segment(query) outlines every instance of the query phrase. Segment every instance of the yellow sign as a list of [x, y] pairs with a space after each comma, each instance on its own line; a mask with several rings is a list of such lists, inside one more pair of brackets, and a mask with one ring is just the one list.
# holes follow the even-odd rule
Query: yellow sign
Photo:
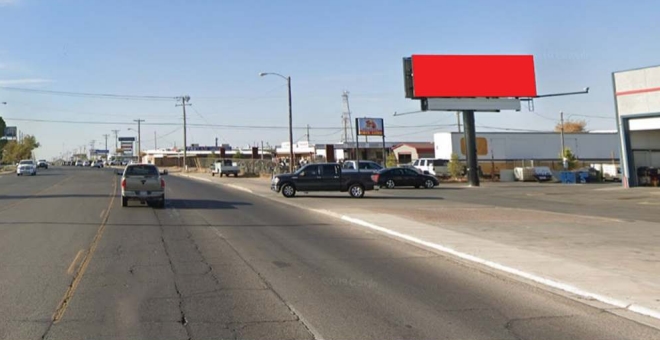
[[[477, 153], [478, 156], [483, 156], [488, 155], [488, 142], [486, 138], [481, 137], [477, 137], [476, 139]], [[465, 138], [461, 138], [461, 153], [466, 156], [466, 149]]]

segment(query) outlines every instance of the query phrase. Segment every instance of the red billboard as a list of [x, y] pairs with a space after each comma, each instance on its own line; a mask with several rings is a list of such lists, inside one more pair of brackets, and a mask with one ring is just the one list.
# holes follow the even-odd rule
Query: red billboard
[[414, 98], [451, 97], [535, 97], [537, 94], [536, 90], [534, 60], [532, 55], [412, 55], [412, 75]]

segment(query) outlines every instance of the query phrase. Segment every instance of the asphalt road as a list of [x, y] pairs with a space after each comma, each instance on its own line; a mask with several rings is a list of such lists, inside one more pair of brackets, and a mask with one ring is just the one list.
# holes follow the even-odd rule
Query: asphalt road
[[109, 170], [70, 168], [52, 168], [34, 177], [0, 176], [0, 339], [409, 339], [660, 339], [658, 330], [528, 285], [390, 238], [250, 194], [172, 176], [167, 179], [167, 209], [154, 209], [134, 203], [123, 209], [117, 197], [117, 177]]

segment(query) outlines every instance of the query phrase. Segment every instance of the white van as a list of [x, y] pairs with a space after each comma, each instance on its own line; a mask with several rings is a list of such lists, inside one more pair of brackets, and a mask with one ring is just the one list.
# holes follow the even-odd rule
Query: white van
[[438, 177], [449, 177], [450, 175], [448, 168], [449, 160], [443, 159], [422, 158], [414, 161], [412, 165], [423, 173]]

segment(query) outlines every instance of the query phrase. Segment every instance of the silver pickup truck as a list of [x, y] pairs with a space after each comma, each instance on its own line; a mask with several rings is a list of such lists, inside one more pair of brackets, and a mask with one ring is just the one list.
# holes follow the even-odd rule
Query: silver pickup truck
[[121, 184], [121, 189], [122, 207], [128, 206], [128, 200], [135, 200], [139, 201], [143, 204], [148, 204], [160, 208], [165, 208], [165, 180], [161, 177], [168, 174], [166, 169], [161, 174], [156, 166], [149, 164], [132, 164], [125, 167], [124, 172], [118, 171], [117, 175], [122, 175]]

